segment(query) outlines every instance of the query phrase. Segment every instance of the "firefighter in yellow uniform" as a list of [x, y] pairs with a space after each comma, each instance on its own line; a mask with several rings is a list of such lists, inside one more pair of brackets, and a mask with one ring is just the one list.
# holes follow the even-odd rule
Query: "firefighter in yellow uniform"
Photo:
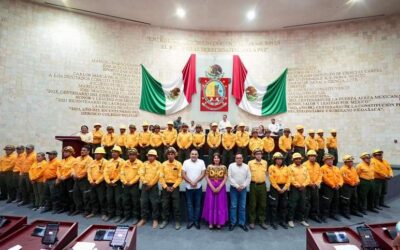
[[250, 136], [248, 132], [246, 131], [245, 130], [246, 125], [242, 122], [238, 124], [238, 129], [236, 132], [236, 139], [237, 153], [238, 153], [242, 154], [244, 161], [247, 162], [248, 156], [248, 146], [250, 138]]
[[7, 200], [7, 204], [8, 203], [12, 202], [15, 198], [15, 192], [13, 180], [13, 170], [15, 166], [17, 157], [17, 155], [15, 152], [15, 147], [11, 145], [7, 145], [4, 149], [5, 151], [5, 155], [0, 158], [0, 190], [1, 194], [0, 196], [0, 200]]
[[91, 186], [90, 192], [91, 208], [91, 213], [85, 217], [88, 218], [93, 218], [96, 214], [101, 213], [104, 220], [107, 215], [107, 211], [106, 190], [106, 185], [104, 179], [104, 169], [108, 166], [108, 161], [104, 157], [106, 153], [103, 147], [98, 147], [95, 151], [95, 159], [92, 161], [87, 170], [87, 174], [88, 180]]
[[38, 153], [37, 154], [37, 160], [32, 166], [29, 171], [29, 177], [33, 188], [34, 196], [34, 206], [32, 210], [35, 211], [39, 209], [39, 208], [42, 209], [43, 205], [43, 188], [44, 176], [44, 172], [47, 167], [48, 164], [45, 158], [45, 154], [41, 152], [40, 152]]
[[111, 126], [107, 126], [107, 133], [103, 135], [101, 145], [102, 143], [102, 147], [105, 149], [106, 153], [106, 159], [110, 159], [111, 157], [111, 151], [117, 141], [117, 136], [114, 132], [114, 128]]
[[265, 230], [267, 229], [266, 219], [267, 191], [266, 187], [267, 167], [267, 162], [262, 159], [262, 148], [258, 148], [253, 151], [254, 158], [256, 159], [250, 160], [248, 164], [251, 172], [251, 179], [249, 197], [249, 225], [250, 229], [255, 229], [255, 222], [257, 217], [261, 227]]
[[293, 137], [293, 142], [292, 140], [293, 148], [293, 152], [296, 153], [300, 153], [304, 160], [306, 151], [305, 146], [306, 148], [305, 138], [303, 134], [304, 130], [304, 127], [301, 125], [297, 125], [296, 128], [296, 133]]
[[125, 160], [127, 159], [127, 155], [126, 138], [127, 138], [126, 127], [125, 125], [120, 125], [120, 134], [118, 136], [116, 143], [116, 145], [120, 147], [122, 151], [122, 153], [120, 157]]
[[122, 205], [122, 184], [120, 180], [120, 173], [121, 169], [125, 167], [125, 161], [119, 156], [123, 153], [119, 146], [114, 146], [112, 150], [112, 159], [110, 159], [104, 170], [104, 179], [106, 183], [106, 198], [108, 207], [107, 216], [103, 217], [103, 221], [107, 221], [116, 216], [113, 222], [116, 223], [120, 222], [122, 219], [123, 208]]
[[338, 162], [338, 155], [337, 144], [338, 146], [337, 137], [337, 131], [334, 129], [332, 129], [330, 130], [331, 136], [328, 137], [326, 141], [326, 146], [329, 154], [331, 154], [334, 158], [333, 165], [335, 165], [336, 166]]
[[150, 145], [151, 132], [149, 129], [149, 125], [145, 120], [142, 125], [143, 131], [139, 133], [139, 137], [140, 155], [140, 159], [141, 161], [145, 161], [147, 152], [149, 151], [151, 146]]
[[[29, 170], [30, 168], [36, 160], [36, 153], [34, 150], [34, 145], [30, 144], [29, 144], [25, 146], [26, 150], [26, 156], [21, 166], [19, 183], [19, 187], [22, 195], [22, 201], [17, 205], [19, 206], [23, 206], [33, 202], [34, 197], [33, 194], [32, 186], [29, 180]], [[32, 204], [29, 208], [33, 208]]]
[[54, 150], [46, 153], [48, 156], [48, 163], [47, 167], [44, 171], [44, 177], [43, 198], [44, 208], [39, 213], [45, 213], [53, 210], [53, 214], [60, 209], [60, 205], [59, 201], [60, 199], [59, 190], [57, 186], [56, 188], [57, 171], [61, 166], [61, 160], [57, 159], [57, 155], [58, 155], [57, 151]]
[[162, 163], [162, 167], [160, 173], [160, 179], [159, 181], [162, 187], [161, 195], [162, 199], [162, 209], [161, 214], [162, 222], [160, 226], [160, 230], [167, 226], [170, 213], [171, 203], [172, 203], [174, 217], [175, 219], [175, 229], [178, 230], [180, 229], [180, 195], [179, 186], [182, 181], [182, 165], [179, 161], [175, 160], [176, 155], [176, 151], [173, 147], [169, 147], [166, 152], [167, 156], [167, 160]]
[[321, 223], [319, 216], [319, 188], [321, 184], [322, 180], [322, 174], [320, 166], [317, 160], [317, 153], [313, 150], [309, 150], [307, 153], [308, 160], [302, 164], [307, 168], [310, 178], [310, 182], [306, 189], [305, 217], [307, 221], [308, 217], [309, 218], [319, 223]]
[[217, 131], [218, 125], [218, 124], [214, 122], [214, 123], [211, 124], [211, 132], [210, 130], [207, 136], [207, 143], [209, 147], [208, 156], [210, 160], [212, 157], [215, 153], [219, 153], [219, 149], [221, 142], [221, 134]]
[[268, 165], [272, 165], [273, 163], [272, 158], [272, 154], [274, 150], [275, 146], [275, 144], [274, 140], [271, 136], [271, 130], [267, 129], [266, 129], [265, 133], [265, 137], [261, 140], [263, 140], [263, 159], [267, 161]]
[[74, 181], [72, 177], [73, 171], [77, 166], [78, 163], [75, 157], [73, 156], [75, 152], [71, 146], [68, 146], [63, 149], [63, 154], [64, 158], [61, 163], [61, 166], [57, 170], [57, 177], [56, 184], [60, 191], [60, 210], [56, 213], [61, 213], [69, 210], [68, 215], [72, 215], [74, 213], [75, 207], [73, 200], [73, 191]]
[[325, 153], [325, 140], [323, 136], [324, 136], [324, 131], [322, 129], [318, 129], [317, 131], [317, 135], [316, 140], [318, 144], [317, 158], [317, 162], [322, 166], [323, 164], [323, 160], [322, 160]]
[[203, 147], [205, 143], [205, 135], [200, 124], [197, 124], [195, 128], [195, 132], [192, 134], [193, 138], [193, 147], [198, 151], [199, 155], [199, 156], [202, 160], [204, 157], [204, 151]]
[[138, 146], [139, 140], [139, 134], [136, 130], [136, 126], [132, 124], [130, 124], [129, 127], [129, 132], [126, 136], [125, 146], [127, 147], [127, 150], [135, 148], [135, 150]]
[[350, 214], [355, 216], [362, 217], [362, 216], [358, 211], [358, 200], [357, 187], [360, 181], [356, 169], [353, 165], [354, 158], [350, 155], [345, 155], [343, 158], [344, 165], [340, 169], [341, 174], [343, 179], [343, 185], [340, 190], [341, 210], [342, 216], [350, 220]]
[[177, 131], [174, 127], [173, 121], [168, 121], [167, 126], [167, 130], [166, 128], [163, 132], [163, 143], [165, 148], [174, 147], [177, 137]]
[[128, 150], [128, 154], [129, 158], [121, 169], [120, 174], [120, 178], [123, 185], [123, 196], [124, 218], [119, 222], [120, 224], [124, 223], [133, 217], [133, 225], [137, 224], [140, 212], [140, 199], [139, 182], [140, 178], [139, 171], [143, 164], [143, 162], [138, 159], [138, 151], [134, 148]]
[[104, 133], [101, 129], [101, 124], [99, 123], [95, 123], [94, 126], [94, 128], [92, 132], [93, 138], [93, 152], [94, 152], [96, 148], [101, 146], [102, 140]]
[[284, 163], [287, 167], [288, 166], [292, 163], [292, 138], [290, 135], [291, 132], [289, 128], [285, 128], [283, 131], [283, 135], [279, 137], [279, 148], [281, 152], [284, 157]]
[[318, 143], [315, 137], [315, 131], [311, 129], [308, 132], [309, 136], [305, 139], [306, 149], [307, 147], [307, 153], [310, 150], [318, 151]]
[[262, 149], [263, 147], [263, 141], [258, 136], [258, 131], [255, 129], [253, 129], [251, 135], [252, 135], [249, 141], [249, 145], [248, 145], [250, 152], [254, 152], [255, 149]]
[[339, 190], [343, 184], [343, 179], [341, 174], [339, 168], [333, 165], [334, 156], [329, 154], [325, 154], [323, 158], [324, 164], [321, 168], [322, 174], [322, 181], [320, 190], [320, 194], [321, 200], [320, 198], [321, 212], [321, 221], [325, 223], [328, 216], [334, 220], [339, 220], [336, 216], [338, 211], [339, 201]]
[[151, 203], [153, 224], [152, 226], [154, 230], [158, 227], [159, 209], [159, 205], [160, 201], [158, 183], [161, 173], [162, 166], [160, 162], [156, 160], [157, 158], [157, 152], [154, 150], [150, 150], [147, 154], [148, 159], [143, 165], [139, 171], [140, 179], [142, 183], [141, 202], [141, 219], [137, 226], [142, 226], [145, 224], [150, 213], [149, 203]]
[[182, 131], [178, 134], [177, 139], [177, 144], [179, 149], [178, 154], [179, 161], [182, 163], [187, 159], [190, 157], [190, 148], [192, 144], [193, 139], [192, 135], [193, 134], [188, 131], [188, 125], [185, 123], [183, 123], [182, 126]]
[[379, 149], [375, 149], [373, 152], [373, 157], [370, 163], [373, 165], [375, 173], [374, 179], [375, 189], [375, 199], [374, 206], [378, 209], [383, 209], [380, 207], [390, 208], [385, 202], [384, 198], [387, 193], [388, 184], [388, 180], [393, 177], [393, 171], [390, 165], [387, 161], [383, 159], [383, 151]]
[[82, 213], [86, 216], [89, 215], [91, 210], [90, 205], [90, 198], [89, 194], [90, 190], [90, 185], [87, 176], [87, 170], [93, 160], [93, 158], [89, 155], [90, 151], [90, 147], [84, 146], [81, 150], [81, 156], [77, 157], [77, 163], [73, 171], [74, 186], [73, 189], [73, 197], [75, 205], [75, 212], [71, 215], [76, 215]]
[[369, 153], [363, 152], [360, 156], [361, 162], [357, 165], [356, 169], [360, 179], [360, 183], [358, 187], [359, 209], [362, 214], [367, 215], [366, 210], [374, 212], [378, 212], [374, 207], [374, 174], [375, 176], [374, 166], [371, 162], [371, 158]]
[[225, 127], [226, 131], [226, 132], [222, 134], [222, 144], [223, 148], [222, 159], [222, 164], [226, 166], [227, 166], [234, 161], [234, 153], [233, 151], [236, 144], [236, 136], [232, 131], [232, 125], [228, 122]]
[[164, 152], [163, 137], [162, 133], [160, 131], [160, 126], [158, 125], [154, 125], [154, 131], [151, 135], [150, 140], [150, 144], [151, 148], [156, 150], [159, 157], [161, 162], [164, 158]]
[[300, 224], [306, 227], [310, 226], [305, 220], [305, 214], [304, 216], [305, 208], [306, 192], [306, 188], [310, 183], [310, 177], [306, 166], [302, 165], [302, 155], [299, 153], [294, 153], [292, 157], [293, 159], [293, 164], [289, 167], [290, 171], [291, 187], [289, 193], [288, 219], [288, 226], [294, 228], [294, 222], [295, 212], [298, 211], [299, 215]]
[[268, 169], [270, 181], [269, 204], [271, 211], [271, 225], [276, 231], [278, 228], [277, 223], [279, 223], [282, 227], [288, 229], [287, 220], [288, 191], [290, 186], [290, 171], [288, 167], [284, 165], [284, 156], [280, 152], [276, 152], [273, 156], [274, 165], [271, 165]]
[[22, 199], [22, 195], [19, 184], [21, 169], [23, 167], [23, 163], [26, 157], [25, 148], [25, 146], [21, 145], [20, 145], [16, 147], [17, 155], [14, 169], [13, 170], [13, 184], [16, 196], [15, 198], [15, 202], [19, 203]]

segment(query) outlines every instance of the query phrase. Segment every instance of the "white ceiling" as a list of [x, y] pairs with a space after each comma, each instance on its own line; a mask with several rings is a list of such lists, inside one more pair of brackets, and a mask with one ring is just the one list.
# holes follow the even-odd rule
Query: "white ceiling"
[[[346, 0], [46, 0], [32, 0], [43, 4], [52, 5], [67, 6], [71, 8], [84, 10], [87, 14], [94, 12], [121, 18], [139, 21], [154, 26], [194, 30], [241, 31], [254, 31], [286, 28], [292, 26], [356, 18], [360, 18], [381, 15], [388, 15], [400, 13], [400, 0], [360, 0], [356, 1]], [[175, 14], [178, 6], [186, 10], [186, 17], [182, 19]], [[247, 20], [246, 13], [250, 10], [255, 10], [256, 18], [252, 21]]]

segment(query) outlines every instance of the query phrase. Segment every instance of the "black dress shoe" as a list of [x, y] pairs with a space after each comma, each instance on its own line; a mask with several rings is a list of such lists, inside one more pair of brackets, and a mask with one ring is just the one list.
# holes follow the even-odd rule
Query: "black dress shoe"
[[240, 225], [238, 226], [244, 230], [242, 231], [248, 232], [249, 229], [248, 228], [246, 225]]
[[230, 224], [229, 227], [229, 231], [233, 231], [236, 225], [232, 224]]
[[379, 211], [373, 208], [374, 209], [370, 209], [368, 210], [374, 213], [379, 213]]
[[357, 212], [354, 212], [350, 214], [358, 217], [363, 217], [363, 215]]
[[386, 204], [380, 204], [380, 206], [385, 208], [389, 208], [391, 207]]
[[200, 225], [199, 222], [195, 222], [194, 225], [196, 229], [200, 229]]
[[284, 229], [288, 229], [288, 224], [284, 222], [281, 222], [280, 224]]
[[271, 223], [271, 226], [274, 230], [278, 230], [278, 226], [274, 223]]
[[194, 223], [192, 222], [190, 223], [188, 223], [186, 227], [188, 229], [192, 228], [194, 225]]

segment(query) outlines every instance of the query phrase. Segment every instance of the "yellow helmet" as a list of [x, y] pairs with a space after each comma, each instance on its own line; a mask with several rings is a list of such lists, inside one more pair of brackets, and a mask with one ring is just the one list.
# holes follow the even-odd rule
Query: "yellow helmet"
[[116, 151], [120, 153], [122, 153], [122, 150], [120, 146], [114, 146], [112, 149], [112, 151]]
[[310, 150], [307, 152], [307, 156], [317, 156], [317, 154], [315, 150]]
[[278, 152], [274, 153], [273, 158], [272, 156], [273, 160], [278, 159], [283, 159], [284, 158], [282, 154], [283, 153]]
[[158, 155], [157, 156], [157, 151], [153, 149], [152, 149], [148, 151], [147, 156], [152, 155], [157, 157]]
[[325, 154], [323, 157], [323, 161], [327, 160], [328, 159], [334, 159], [334, 156], [330, 154]]
[[353, 156], [349, 155], [345, 155], [344, 157], [343, 155], [343, 161], [346, 162], [350, 161], [354, 161], [354, 160]]
[[292, 158], [293, 160], [299, 158], [303, 158], [301, 154], [299, 153], [294, 153], [292, 156]]
[[360, 157], [361, 159], [366, 158], [370, 158], [370, 154], [368, 152], [365, 152], [361, 153]]
[[302, 125], [297, 125], [296, 128], [296, 130], [304, 129], [304, 126]]
[[94, 153], [97, 154], [106, 154], [105, 149], [102, 147], [97, 147]]
[[325, 132], [321, 129], [319, 129], [318, 128], [317, 133], [323, 133]]
[[381, 154], [384, 152], [380, 149], [376, 149], [372, 152], [373, 156], [375, 154]]

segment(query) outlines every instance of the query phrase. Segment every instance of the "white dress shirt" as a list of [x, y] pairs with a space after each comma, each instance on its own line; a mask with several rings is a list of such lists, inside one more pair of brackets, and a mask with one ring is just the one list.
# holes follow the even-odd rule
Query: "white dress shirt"
[[[203, 160], [199, 159], [198, 158], [195, 162], [190, 159], [188, 159], [184, 161], [182, 170], [185, 171], [187, 177], [192, 181], [196, 180], [201, 174], [201, 172], [206, 170], [205, 164]], [[185, 182], [185, 187], [188, 189], [194, 189], [189, 183]], [[200, 181], [197, 185], [196, 189], [197, 189], [201, 188], [201, 184]]]
[[239, 186], [248, 187], [251, 181], [251, 173], [250, 169], [248, 165], [244, 163], [243, 162], [241, 166], [238, 166], [235, 161], [234, 163], [229, 164], [228, 173], [228, 178], [231, 186], [238, 188]]
[[230, 123], [228, 120], [224, 121], [225, 120], [221, 120], [219, 123], [218, 128], [220, 132], [226, 132], [226, 125]]

